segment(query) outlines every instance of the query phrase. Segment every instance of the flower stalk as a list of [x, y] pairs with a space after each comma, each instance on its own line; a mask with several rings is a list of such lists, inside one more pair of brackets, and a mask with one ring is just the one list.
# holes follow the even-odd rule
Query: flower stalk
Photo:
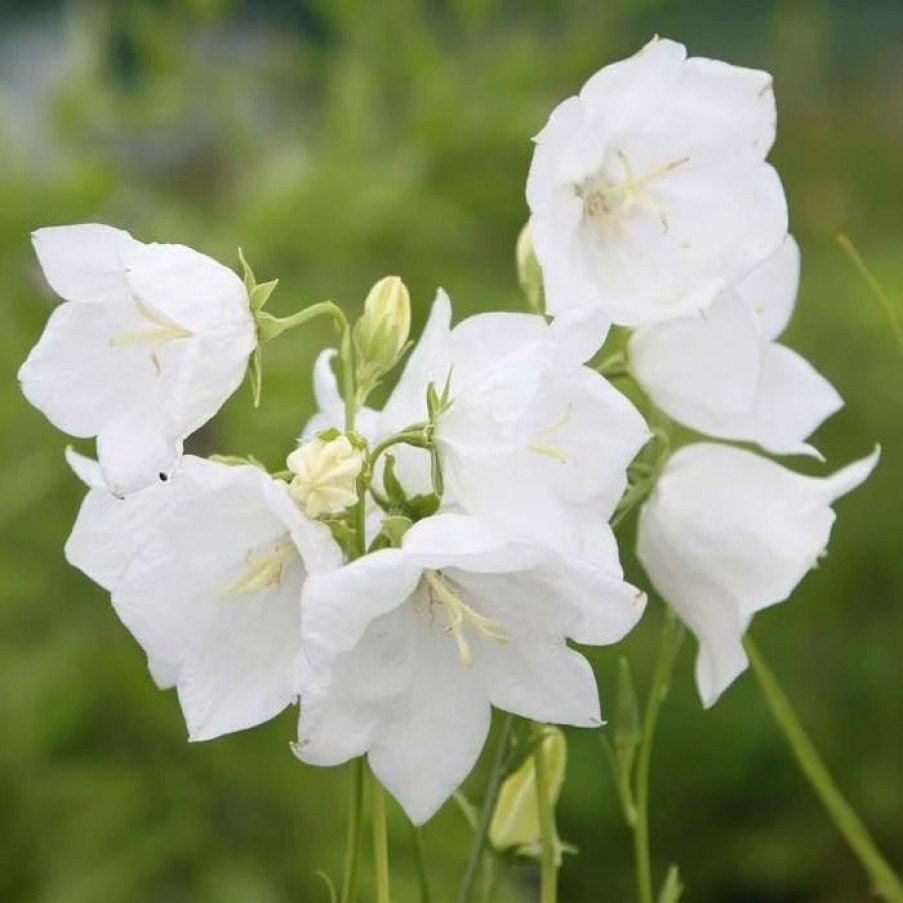
[[540, 903], [557, 903], [557, 878], [560, 865], [560, 846], [555, 825], [554, 804], [550, 792], [545, 745], [543, 741], [543, 725], [534, 724], [534, 749], [533, 753], [536, 779], [536, 788], [541, 840], [541, 888]]
[[376, 881], [376, 903], [391, 903], [390, 894], [389, 862], [388, 853], [388, 839], [385, 802], [385, 793], [378, 779], [370, 772], [371, 810], [373, 834], [375, 875]]
[[817, 795], [831, 819], [870, 878], [875, 893], [889, 903], [903, 903], [903, 883], [879, 850], [869, 831], [842, 794], [813, 743], [805, 731], [788, 698], [780, 686], [774, 674], [765, 662], [754, 641], [748, 634], [744, 640], [744, 648], [748, 656], [759, 687], [771, 712], [791, 750], [797, 764]]

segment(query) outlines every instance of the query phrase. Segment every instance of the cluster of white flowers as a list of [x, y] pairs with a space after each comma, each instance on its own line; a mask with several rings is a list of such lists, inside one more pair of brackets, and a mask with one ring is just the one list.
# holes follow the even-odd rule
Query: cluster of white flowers
[[[426, 325], [382, 411], [365, 407], [370, 392], [406, 353], [411, 313], [407, 290], [395, 276], [377, 283], [353, 329], [329, 302], [308, 310], [337, 317], [343, 340], [316, 360], [314, 382], [318, 407], [282, 472], [270, 474], [256, 462], [182, 455], [183, 440], [210, 419], [260, 360], [259, 344], [310, 317], [275, 318], [261, 310], [271, 290], [182, 245], [144, 245], [120, 230], [98, 225], [47, 228], [34, 233], [35, 248], [49, 285], [64, 299], [19, 374], [27, 398], [70, 436], [97, 438], [97, 462], [70, 451], [68, 461], [89, 489], [66, 547], [67, 559], [110, 592], [114, 608], [144, 649], [156, 683], [177, 689], [192, 740], [202, 740], [258, 724], [300, 699], [298, 758], [330, 766], [362, 755], [415, 822], [426, 821], [466, 778], [486, 741], [492, 706], [536, 721], [589, 727], [603, 724], [595, 680], [587, 659], [567, 644], [614, 644], [632, 629], [644, 610], [646, 594], [624, 580], [611, 522], [638, 511], [637, 553], [652, 586], [698, 637], [697, 682], [706, 706], [747, 666], [741, 641], [754, 612], [785, 599], [825, 550], [833, 519], [832, 502], [868, 477], [878, 453], [823, 479], [800, 476], [756, 452], [700, 440], [673, 451], [665, 435], [672, 421], [710, 438], [753, 444], [772, 454], [817, 454], [808, 436], [842, 404], [836, 392], [804, 359], [776, 341], [791, 316], [799, 275], [799, 250], [787, 233], [787, 209], [778, 176], [764, 160], [775, 137], [775, 102], [769, 75], [687, 55], [681, 45], [658, 38], [630, 59], [605, 67], [554, 111], [538, 137], [527, 186], [533, 265], [549, 313], [481, 313], [452, 326], [451, 302], [440, 290]], [[607, 377], [634, 381], [646, 418]]]

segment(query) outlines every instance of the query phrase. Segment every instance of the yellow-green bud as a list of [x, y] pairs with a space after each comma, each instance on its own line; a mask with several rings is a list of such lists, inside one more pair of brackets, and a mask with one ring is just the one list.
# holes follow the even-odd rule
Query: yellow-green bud
[[516, 245], [516, 260], [518, 280], [521, 287], [526, 296], [528, 306], [531, 311], [538, 313], [544, 313], [544, 293], [541, 267], [535, 254], [528, 223], [522, 229], [518, 237]]
[[[489, 830], [489, 840], [494, 848], [501, 851], [513, 849], [524, 855], [533, 855], [539, 850], [541, 837], [539, 803], [537, 796], [535, 756], [529, 755], [519, 768], [508, 776], [501, 788]], [[545, 759], [546, 781], [545, 791], [548, 796], [543, 804], [554, 810], [558, 800], [565, 777], [567, 751], [563, 732], [547, 725], [539, 742]], [[556, 854], [560, 853], [560, 844], [556, 839]]]
[[287, 457], [287, 468], [295, 475], [289, 487], [290, 494], [310, 518], [340, 513], [358, 501], [357, 480], [363, 465], [363, 454], [346, 436], [341, 434], [333, 438], [317, 438], [302, 445]]
[[378, 380], [379, 376], [387, 372], [397, 363], [407, 344], [410, 330], [410, 295], [403, 281], [398, 276], [388, 276], [378, 281], [369, 292], [365, 301], [363, 313], [355, 326], [354, 339], [358, 362], [358, 377], [365, 382]]

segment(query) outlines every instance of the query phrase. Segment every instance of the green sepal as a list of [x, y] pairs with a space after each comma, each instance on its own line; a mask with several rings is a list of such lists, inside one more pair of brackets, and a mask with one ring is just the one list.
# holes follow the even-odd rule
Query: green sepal
[[385, 461], [383, 472], [383, 482], [388, 500], [391, 504], [396, 506], [405, 507], [407, 503], [405, 491], [396, 474], [396, 457], [388, 453], [384, 455]]
[[371, 544], [369, 551], [375, 551], [386, 548], [400, 548], [404, 535], [413, 525], [413, 520], [403, 515], [389, 515], [384, 519], [379, 533]]
[[253, 312], [259, 313], [269, 300], [270, 296], [277, 286], [279, 281], [277, 278], [268, 282], [256, 285], [249, 293], [250, 306]]
[[415, 519], [421, 519], [434, 515], [438, 509], [440, 504], [440, 498], [432, 492], [427, 494], [419, 494], [407, 500], [406, 505], [407, 509], [413, 514]]
[[256, 277], [251, 267], [244, 256], [243, 250], [240, 246], [238, 249], [238, 255], [242, 268], [243, 272], [242, 276], [245, 288], [249, 299], [257, 285]]
[[254, 408], [258, 408], [261, 402], [263, 375], [262, 349], [259, 343], [255, 348], [249, 361], [248, 374], [252, 395], [252, 400]]

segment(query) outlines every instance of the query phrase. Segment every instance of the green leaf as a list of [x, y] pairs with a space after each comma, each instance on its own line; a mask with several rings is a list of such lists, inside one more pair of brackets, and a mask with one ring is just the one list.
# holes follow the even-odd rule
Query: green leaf
[[657, 903], [678, 903], [683, 893], [684, 888], [680, 879], [677, 865], [671, 864], [668, 870], [659, 895]]
[[[535, 760], [530, 755], [503, 783], [489, 829], [489, 839], [493, 847], [499, 851], [512, 850], [527, 853], [539, 847], [541, 839], [536, 783]], [[551, 727], [544, 730], [541, 741], [548, 769], [549, 803], [553, 808], [557, 803], [565, 777], [567, 749], [564, 734], [559, 730]]]

